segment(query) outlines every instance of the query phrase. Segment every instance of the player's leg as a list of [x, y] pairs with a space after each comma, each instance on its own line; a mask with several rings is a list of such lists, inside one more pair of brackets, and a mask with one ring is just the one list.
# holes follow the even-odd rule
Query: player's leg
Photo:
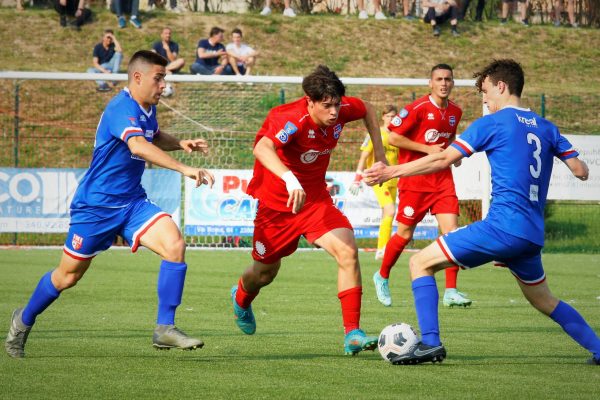
[[396, 209], [395, 202], [397, 189], [395, 184], [389, 185], [387, 183], [381, 186], [374, 186], [373, 189], [379, 204], [382, 210], [382, 214], [380, 223], [377, 247], [375, 258], [377, 260], [382, 259], [385, 251], [385, 248], [391, 236], [392, 231], [393, 219]]

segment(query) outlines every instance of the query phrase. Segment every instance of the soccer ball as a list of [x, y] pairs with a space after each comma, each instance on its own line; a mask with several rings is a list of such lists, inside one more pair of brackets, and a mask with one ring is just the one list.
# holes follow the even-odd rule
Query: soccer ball
[[415, 348], [419, 341], [417, 334], [413, 327], [406, 323], [397, 323], [386, 326], [380, 333], [378, 343], [378, 349], [383, 359], [389, 362], [393, 362], [396, 357], [409, 353]]
[[162, 93], [162, 96], [165, 97], [169, 97], [173, 95], [174, 93], [174, 89], [172, 85], [171, 84], [167, 84], [164, 89]]

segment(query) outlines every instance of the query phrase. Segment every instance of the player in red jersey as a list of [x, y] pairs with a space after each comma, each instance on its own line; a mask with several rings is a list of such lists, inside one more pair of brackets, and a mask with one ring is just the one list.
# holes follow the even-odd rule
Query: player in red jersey
[[253, 334], [257, 328], [251, 305], [261, 288], [271, 283], [278, 273], [282, 258], [292, 254], [297, 248], [300, 237], [304, 236], [309, 242], [324, 249], [335, 258], [338, 265], [338, 294], [341, 304], [345, 335], [344, 349], [346, 354], [355, 354], [363, 350], [373, 350], [377, 345], [377, 338], [366, 335], [359, 327], [362, 290], [360, 266], [352, 227], [346, 217], [334, 206], [326, 185], [325, 176], [331, 155], [346, 123], [362, 118], [373, 142], [376, 160], [386, 163], [379, 130], [377, 114], [371, 105], [357, 98], [345, 96], [345, 88], [334, 72], [321, 65], [303, 79], [302, 86], [306, 95], [298, 100], [272, 109], [257, 134], [253, 152], [256, 158], [253, 176], [246, 192], [259, 200], [253, 239], [253, 264], [247, 268], [231, 292], [236, 324], [245, 334]]
[[[386, 306], [390, 306], [392, 302], [389, 287], [389, 274], [405, 247], [411, 240], [416, 226], [424, 217], [429, 210], [435, 216], [443, 234], [458, 228], [459, 207], [451, 170], [448, 168], [433, 174], [400, 178], [398, 182], [399, 202], [397, 215], [398, 229], [387, 244], [380, 270], [375, 272], [373, 277], [379, 301]], [[388, 128], [391, 132], [389, 138], [389, 143], [400, 148], [398, 160], [398, 164], [406, 163], [420, 158], [426, 155], [443, 151], [454, 139], [463, 111], [448, 99], [454, 85], [452, 68], [445, 64], [438, 64], [432, 68], [429, 84], [432, 93], [422, 97], [406, 107], [392, 120]], [[458, 267], [446, 268], [446, 290], [443, 302], [446, 306], [469, 306], [472, 301], [456, 289]]]

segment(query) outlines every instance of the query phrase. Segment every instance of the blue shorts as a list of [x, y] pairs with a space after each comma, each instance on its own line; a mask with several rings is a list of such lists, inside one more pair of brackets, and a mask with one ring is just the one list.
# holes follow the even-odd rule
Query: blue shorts
[[514, 276], [523, 283], [527, 285], [536, 285], [541, 283], [546, 279], [541, 260], [541, 254], [542, 246], [499, 230], [484, 221], [479, 221], [448, 233], [438, 238], [437, 242], [449, 261], [462, 268], [473, 268], [491, 261], [495, 261], [496, 265], [508, 267]]
[[130, 245], [132, 252], [136, 252], [141, 237], [159, 218], [170, 216], [149, 200], [142, 198], [131, 203], [125, 207], [120, 208], [90, 207], [71, 209], [70, 227], [64, 247], [64, 252], [73, 258], [79, 260], [89, 260], [112, 245], [118, 234]]

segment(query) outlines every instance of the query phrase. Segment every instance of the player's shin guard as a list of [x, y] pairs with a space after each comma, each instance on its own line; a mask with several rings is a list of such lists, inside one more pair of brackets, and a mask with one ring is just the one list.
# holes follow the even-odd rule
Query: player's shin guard
[[416, 312], [421, 333], [423, 343], [430, 346], [439, 346], [441, 343], [439, 333], [438, 306], [439, 296], [435, 279], [433, 276], [424, 276], [413, 280], [412, 287], [415, 303]]
[[380, 274], [384, 279], [389, 279], [390, 271], [397, 261], [405, 247], [410, 241], [396, 234], [390, 238], [387, 244], [382, 263], [380, 269]]
[[459, 266], [454, 266], [456, 267], [449, 267], [445, 269], [446, 283], [445, 289], [456, 289], [457, 287], [457, 277], [459, 270]]
[[158, 280], [158, 285], [157, 289], [158, 295], [158, 307], [157, 324], [162, 325], [174, 325], [175, 314], [176, 308], [180, 305], [183, 291], [187, 267], [187, 263], [171, 262], [162, 260]]
[[243, 281], [241, 277], [238, 282], [237, 290], [235, 298], [236, 303], [243, 309], [247, 309], [251, 304], [254, 299], [259, 293], [259, 291], [253, 292], [249, 292], [245, 290], [243, 286]]
[[59, 297], [60, 293], [53, 284], [51, 280], [51, 276], [53, 271], [49, 271], [41, 278], [28, 303], [24, 309], [21, 318], [23, 323], [28, 326], [33, 326], [37, 316], [43, 312], [47, 308]]
[[379, 234], [377, 246], [377, 249], [381, 249], [385, 248], [391, 236], [393, 221], [393, 217], [387, 216], [382, 218], [379, 229]]
[[341, 303], [343, 322], [345, 334], [355, 329], [359, 329], [360, 321], [362, 285], [339, 292], [338, 297]]
[[593, 353], [594, 357], [600, 359], [600, 339], [590, 326], [579, 313], [578, 311], [563, 301], [559, 301], [558, 305], [550, 315], [551, 318], [562, 327], [565, 332], [579, 344], [586, 349]]

